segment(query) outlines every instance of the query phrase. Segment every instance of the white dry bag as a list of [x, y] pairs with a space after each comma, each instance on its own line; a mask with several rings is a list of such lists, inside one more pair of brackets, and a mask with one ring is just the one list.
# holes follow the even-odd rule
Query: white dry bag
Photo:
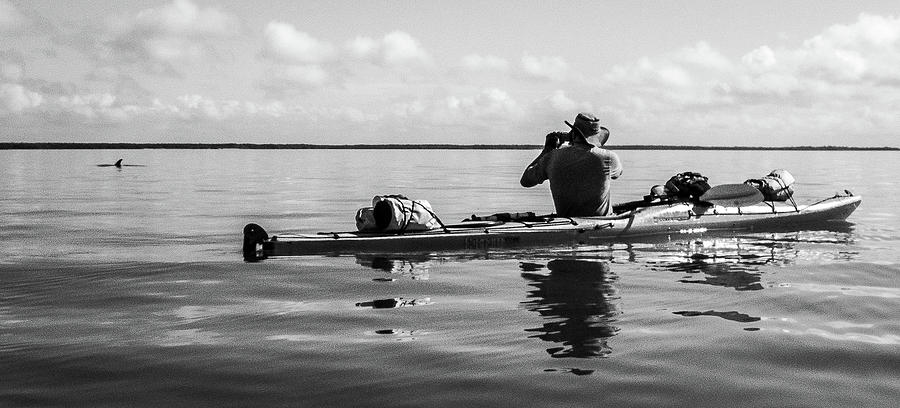
[[440, 227], [440, 222], [433, 211], [429, 202], [425, 200], [413, 200], [401, 195], [378, 195], [373, 198], [372, 206], [359, 209], [356, 215], [356, 223], [359, 231], [392, 231], [396, 232], [411, 231], [421, 231], [435, 229]]

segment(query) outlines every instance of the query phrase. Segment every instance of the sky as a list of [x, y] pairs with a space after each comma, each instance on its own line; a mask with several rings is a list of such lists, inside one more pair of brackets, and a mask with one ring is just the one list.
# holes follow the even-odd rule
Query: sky
[[547, 132], [565, 130], [578, 112], [593, 112], [611, 132], [610, 145], [809, 146], [900, 146], [900, 1], [729, 1], [494, 1], [126, 0], [0, 0], [0, 142], [126, 142], [380, 144], [542, 144]]

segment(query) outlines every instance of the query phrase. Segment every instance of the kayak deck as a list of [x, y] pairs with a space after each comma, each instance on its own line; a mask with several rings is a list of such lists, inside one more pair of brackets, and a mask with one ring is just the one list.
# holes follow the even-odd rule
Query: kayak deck
[[280, 234], [269, 237], [263, 228], [255, 224], [248, 224], [244, 230], [244, 260], [254, 261], [270, 257], [327, 254], [347, 254], [381, 252], [399, 253], [445, 251], [479, 251], [525, 247], [601, 244], [607, 242], [632, 242], [647, 237], [671, 236], [688, 237], [716, 231], [758, 231], [791, 229], [797, 227], [845, 220], [861, 203], [861, 198], [848, 192], [812, 204], [799, 206], [777, 202], [767, 202], [741, 207], [729, 207], [704, 203], [681, 202], [637, 208], [617, 215], [601, 217], [561, 217], [549, 216], [533, 217], [523, 220], [497, 221], [467, 221], [427, 231], [399, 233], [371, 232], [333, 232], [313, 234]]

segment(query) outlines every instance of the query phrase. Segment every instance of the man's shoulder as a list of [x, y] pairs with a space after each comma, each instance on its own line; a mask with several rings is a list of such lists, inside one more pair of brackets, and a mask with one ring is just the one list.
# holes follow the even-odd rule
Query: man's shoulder
[[616, 153], [610, 150], [605, 149], [600, 147], [595, 147], [591, 149], [591, 153], [595, 154], [595, 155], [603, 157], [618, 157]]

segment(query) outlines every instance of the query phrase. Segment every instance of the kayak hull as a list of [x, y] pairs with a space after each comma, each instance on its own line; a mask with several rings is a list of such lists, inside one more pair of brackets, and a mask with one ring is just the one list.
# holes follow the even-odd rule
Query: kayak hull
[[248, 224], [244, 231], [244, 258], [253, 261], [271, 257], [325, 254], [398, 253], [446, 251], [479, 251], [515, 248], [601, 244], [612, 242], [633, 242], [648, 238], [681, 238], [713, 232], [780, 231], [844, 221], [859, 205], [862, 198], [848, 193], [823, 200], [809, 205], [795, 206], [791, 204], [767, 202], [743, 207], [727, 207], [705, 203], [684, 202], [638, 208], [616, 216], [598, 217], [546, 218], [528, 221], [488, 222], [478, 221], [449, 225], [442, 229], [399, 234], [391, 233], [347, 232], [292, 235], [286, 234], [269, 237], [263, 229], [255, 224]]

